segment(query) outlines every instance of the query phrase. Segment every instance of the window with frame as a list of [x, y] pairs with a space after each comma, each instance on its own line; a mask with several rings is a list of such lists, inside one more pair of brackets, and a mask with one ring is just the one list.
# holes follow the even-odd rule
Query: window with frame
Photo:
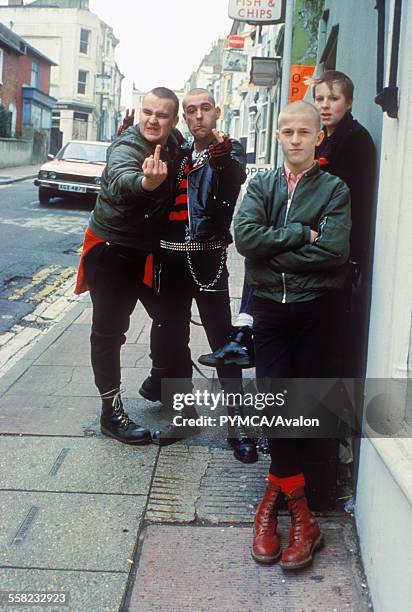
[[249, 113], [248, 132], [247, 149], [247, 153], [251, 153], [255, 151], [255, 141], [256, 119], [256, 111], [254, 111]]
[[78, 78], [77, 93], [79, 94], [83, 94], [83, 96], [86, 92], [87, 82], [87, 78], [88, 72], [83, 70], [79, 70], [78, 73]]
[[259, 157], [264, 157], [266, 153], [267, 139], [268, 117], [268, 102], [266, 101], [262, 106], [260, 120], [261, 123], [260, 136]]
[[80, 35], [80, 53], [84, 54], [88, 54], [89, 48], [90, 37], [91, 31], [83, 28], [81, 28]]
[[226, 91], [227, 95], [230, 95], [232, 93], [233, 87], [233, 75], [229, 75], [229, 77], [226, 82]]
[[31, 79], [31, 86], [37, 88], [41, 87], [40, 86], [40, 62], [36, 59], [32, 58]]
[[0, 84], [3, 84], [3, 71], [4, 57], [4, 53], [3, 49], [0, 48]]

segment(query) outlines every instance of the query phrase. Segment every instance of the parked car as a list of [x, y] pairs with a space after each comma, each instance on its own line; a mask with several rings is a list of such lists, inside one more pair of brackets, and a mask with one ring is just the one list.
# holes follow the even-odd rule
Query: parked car
[[96, 196], [100, 190], [101, 176], [106, 163], [106, 150], [111, 143], [75, 140], [67, 142], [51, 161], [47, 162], [42, 166], [34, 183], [39, 189], [39, 199], [40, 205], [47, 205], [52, 197], [61, 197], [69, 194], [84, 197]]

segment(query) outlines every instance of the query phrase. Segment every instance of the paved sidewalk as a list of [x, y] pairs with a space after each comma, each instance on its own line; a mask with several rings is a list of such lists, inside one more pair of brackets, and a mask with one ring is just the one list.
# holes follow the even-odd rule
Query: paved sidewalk
[[21, 166], [2, 168], [0, 166], [0, 185], [6, 185], [22, 181], [28, 179], [37, 177], [38, 172], [42, 164], [36, 164], [34, 165]]
[[[79, 612], [127, 611], [254, 612], [360, 612], [368, 610], [367, 591], [362, 576], [352, 518], [339, 512], [321, 516], [327, 547], [316, 556], [313, 566], [297, 574], [284, 575], [279, 566], [258, 566], [250, 556], [251, 527], [255, 508], [263, 492], [268, 465], [267, 457], [250, 466], [236, 462], [227, 446], [222, 432], [210, 437], [205, 433], [185, 444], [176, 444], [161, 450], [154, 445], [136, 449], [101, 436], [99, 429], [99, 403], [93, 381], [88, 348], [91, 310], [88, 298], [76, 301], [63, 320], [43, 336], [23, 358], [0, 379], [1, 484], [0, 509], [3, 525], [0, 536], [0, 589], [18, 591], [69, 591], [69, 606], [46, 608]], [[142, 308], [137, 306], [122, 354], [126, 407], [132, 418], [151, 428], [168, 416], [160, 405], [141, 399], [136, 393], [149, 368], [149, 322]], [[242, 274], [239, 261], [231, 260], [233, 302], [239, 302]], [[203, 328], [192, 325], [192, 345], [195, 358], [207, 349]], [[287, 539], [288, 517], [281, 517], [282, 541]], [[0, 604], [0, 610], [19, 609]]]

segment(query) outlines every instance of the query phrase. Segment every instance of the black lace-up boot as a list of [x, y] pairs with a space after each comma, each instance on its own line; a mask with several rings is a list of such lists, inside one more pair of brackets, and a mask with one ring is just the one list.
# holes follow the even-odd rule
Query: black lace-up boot
[[145, 429], [132, 421], [124, 410], [121, 398], [121, 393], [119, 389], [115, 389], [101, 395], [102, 399], [102, 412], [100, 420], [101, 428], [102, 433], [124, 443], [132, 445], [143, 445], [151, 442], [151, 435], [149, 430]]
[[254, 367], [254, 352], [252, 332], [250, 327], [245, 326], [235, 328], [228, 342], [223, 346], [215, 350], [213, 353], [201, 355], [198, 360], [200, 364], [211, 367], [216, 367], [220, 365], [237, 365], [243, 368], [249, 368]]
[[244, 463], [254, 463], [258, 461], [258, 456], [255, 441], [249, 437], [242, 423], [243, 413], [241, 406], [236, 405], [227, 407], [228, 416], [234, 418], [234, 422], [228, 424], [228, 435], [227, 440], [229, 444], [233, 449], [235, 458]]
[[176, 412], [172, 421], [165, 429], [154, 431], [152, 438], [153, 443], [162, 446], [170, 445], [176, 442], [193, 437], [199, 434], [201, 430], [200, 426], [196, 424], [196, 421], [199, 417], [194, 407], [186, 407], [180, 412]]

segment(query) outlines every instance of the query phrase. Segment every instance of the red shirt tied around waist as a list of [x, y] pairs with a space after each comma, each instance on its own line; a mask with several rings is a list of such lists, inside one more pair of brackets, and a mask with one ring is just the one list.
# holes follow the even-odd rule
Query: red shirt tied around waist
[[[74, 291], [75, 294], [79, 295], [89, 290], [84, 273], [84, 259], [88, 252], [95, 246], [106, 241], [93, 232], [89, 226], [85, 233], [85, 234], [81, 256], [78, 269], [76, 283]], [[143, 281], [147, 286], [152, 288], [154, 285], [154, 257], [152, 252], [147, 255], [145, 266]]]

